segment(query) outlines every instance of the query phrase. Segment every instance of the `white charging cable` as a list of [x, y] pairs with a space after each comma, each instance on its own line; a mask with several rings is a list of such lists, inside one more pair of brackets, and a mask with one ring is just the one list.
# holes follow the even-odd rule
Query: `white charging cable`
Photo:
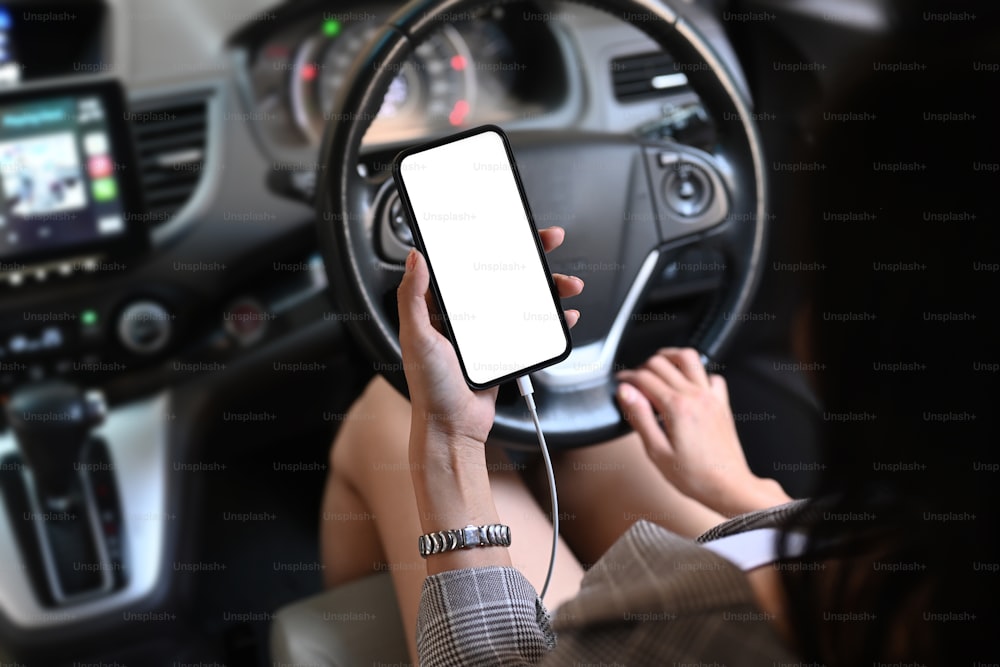
[[540, 423], [533, 397], [533, 388], [529, 377], [525, 375], [517, 378], [516, 382], [521, 395], [524, 398], [534, 424], [549, 483], [553, 530], [553, 534], [550, 558], [545, 581], [540, 594], [540, 598], [544, 599], [549, 586], [554, 568], [558, 543], [559, 527], [559, 514], [557, 493], [554, 474], [550, 456]]

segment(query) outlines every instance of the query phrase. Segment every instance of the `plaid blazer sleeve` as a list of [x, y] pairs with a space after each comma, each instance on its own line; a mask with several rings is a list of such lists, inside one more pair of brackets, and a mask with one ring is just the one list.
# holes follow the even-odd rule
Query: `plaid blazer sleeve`
[[794, 515], [804, 512], [812, 519], [818, 510], [810, 504], [808, 500], [802, 499], [736, 516], [710, 529], [698, 537], [695, 541], [702, 543], [739, 533], [762, 528], [780, 528]]
[[450, 571], [427, 577], [423, 586], [417, 625], [417, 644], [421, 665], [432, 667], [446, 666], [535, 665], [555, 646], [555, 636], [551, 627], [549, 614], [542, 604], [534, 588], [519, 571], [513, 568], [495, 566]]

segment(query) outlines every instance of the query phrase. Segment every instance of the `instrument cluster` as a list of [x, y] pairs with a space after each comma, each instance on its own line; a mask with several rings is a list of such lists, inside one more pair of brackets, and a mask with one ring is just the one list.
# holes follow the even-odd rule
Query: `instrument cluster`
[[[515, 3], [493, 8], [480, 15], [458, 15], [418, 46], [391, 84], [378, 115], [366, 135], [366, 143], [377, 144], [408, 141], [446, 131], [489, 122], [496, 123], [542, 114], [560, 104], [568, 85], [561, 52], [550, 27], [529, 4]], [[254, 103], [253, 119], [280, 147], [317, 146], [352, 63], [394, 10], [394, 6], [368, 7], [342, 11], [316, 10], [285, 18], [276, 29], [248, 37], [248, 83]]]

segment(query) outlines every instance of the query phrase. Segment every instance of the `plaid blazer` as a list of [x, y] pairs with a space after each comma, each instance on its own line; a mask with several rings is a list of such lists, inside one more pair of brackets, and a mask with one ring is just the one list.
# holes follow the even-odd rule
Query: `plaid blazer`
[[[642, 520], [630, 528], [584, 576], [579, 593], [550, 616], [530, 583], [513, 567], [485, 567], [450, 571], [428, 577], [423, 584], [417, 627], [417, 640], [421, 664], [428, 667], [490, 665], [573, 665], [577, 667], [657, 667], [763, 665], [768, 667], [798, 662], [771, 627], [769, 615], [759, 609], [744, 573], [735, 565], [690, 540], [675, 535], [656, 525]], [[798, 506], [798, 502], [732, 519], [704, 534], [702, 541], [755, 528], [777, 525]]]

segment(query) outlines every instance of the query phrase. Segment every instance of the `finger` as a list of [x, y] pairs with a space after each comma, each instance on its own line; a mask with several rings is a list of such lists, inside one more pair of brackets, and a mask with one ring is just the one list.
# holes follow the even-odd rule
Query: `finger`
[[626, 420], [639, 435], [643, 442], [649, 455], [658, 457], [672, 453], [667, 436], [662, 429], [650, 403], [637, 389], [630, 384], [622, 382], [617, 389], [616, 396], [621, 410]]
[[580, 319], [580, 312], [574, 309], [564, 310], [564, 315], [566, 323], [569, 328], [573, 328]]
[[722, 376], [715, 374], [709, 376], [709, 381], [711, 389], [716, 396], [724, 401], [728, 406], [729, 402], [728, 388], [726, 380]]
[[555, 226], [544, 229], [538, 231], [545, 252], [547, 253], [559, 247], [563, 242], [565, 238], [565, 230], [559, 226]]
[[583, 291], [584, 283], [581, 279], [575, 276], [569, 276], [562, 274], [552, 274], [560, 298], [568, 298], [579, 295]]
[[433, 339], [434, 329], [430, 319], [426, 297], [429, 285], [429, 271], [421, 253], [412, 248], [406, 260], [406, 270], [397, 290], [398, 309], [400, 321], [400, 341], [427, 342]]
[[666, 358], [678, 368], [691, 381], [700, 386], [709, 387], [708, 375], [701, 361], [700, 355], [694, 348], [664, 348], [658, 351], [658, 354]]
[[617, 379], [630, 384], [637, 388], [652, 405], [665, 420], [669, 412], [669, 405], [672, 397], [678, 393], [675, 389], [671, 388], [661, 377], [645, 367], [634, 370], [624, 371], [616, 375]]
[[653, 372], [672, 388], [678, 391], [690, 391], [692, 383], [677, 366], [665, 357], [658, 355], [654, 355], [645, 362], [642, 367], [647, 369]]

